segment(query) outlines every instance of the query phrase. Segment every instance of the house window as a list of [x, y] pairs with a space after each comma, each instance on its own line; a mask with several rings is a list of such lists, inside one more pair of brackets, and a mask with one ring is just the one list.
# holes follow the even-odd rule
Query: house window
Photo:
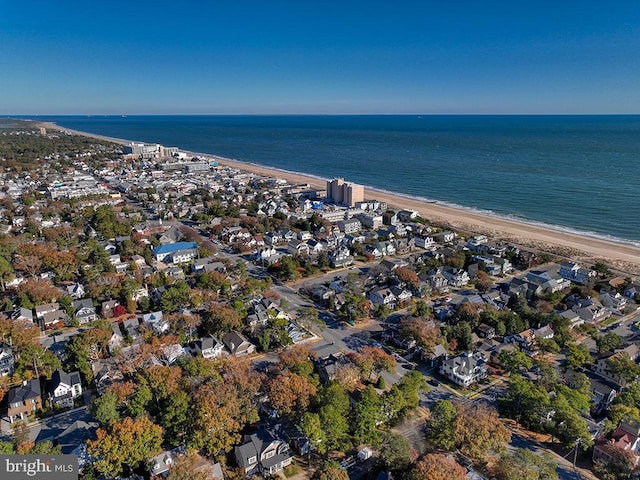
[[253, 464], [257, 462], [257, 457], [255, 456], [253, 456], [248, 458], [248, 462], [249, 464]]
[[271, 450], [273, 451], [269, 451], [265, 453], [265, 458], [267, 459], [273, 457], [275, 454], [275, 450]]

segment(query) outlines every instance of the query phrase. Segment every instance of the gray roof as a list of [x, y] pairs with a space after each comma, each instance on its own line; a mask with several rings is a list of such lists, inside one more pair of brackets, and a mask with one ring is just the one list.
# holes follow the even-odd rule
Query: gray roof
[[9, 391], [7, 396], [8, 404], [23, 402], [28, 399], [40, 397], [41, 393], [40, 383], [39, 379], [34, 379], [25, 383], [27, 384], [22, 386], [13, 388]]
[[71, 386], [76, 385], [81, 385], [81, 380], [80, 375], [78, 371], [67, 373], [61, 370], [56, 370], [52, 375], [50, 386], [50, 391], [54, 391], [60, 384], [63, 384]]

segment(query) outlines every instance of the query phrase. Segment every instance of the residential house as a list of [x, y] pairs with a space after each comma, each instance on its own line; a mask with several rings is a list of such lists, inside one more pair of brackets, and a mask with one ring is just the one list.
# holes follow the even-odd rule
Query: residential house
[[170, 327], [169, 323], [163, 316], [163, 311], [157, 311], [142, 315], [142, 322], [153, 330], [156, 334], [160, 335], [164, 334], [168, 332]]
[[225, 345], [231, 353], [231, 354], [235, 356], [239, 356], [248, 355], [254, 352], [256, 348], [245, 336], [235, 330], [228, 333], [223, 336], [222, 340]]
[[78, 322], [82, 325], [97, 320], [98, 316], [95, 308], [93, 304], [93, 300], [89, 298], [79, 300], [75, 300], [72, 305], [73, 307], [74, 315]]
[[211, 335], [207, 336], [199, 339], [194, 342], [195, 347], [195, 351], [199, 354], [204, 358], [209, 359], [213, 359], [218, 358], [224, 354], [224, 344], [219, 341]]
[[247, 324], [253, 329], [258, 327], [267, 325], [269, 318], [267, 312], [267, 308], [261, 303], [256, 303], [252, 305], [252, 312], [247, 317]]
[[78, 456], [78, 461], [81, 471], [88, 460], [89, 456], [86, 449], [86, 442], [91, 439], [95, 439], [96, 433], [99, 426], [98, 422], [88, 422], [81, 420], [76, 420], [64, 430], [55, 436], [55, 443], [60, 449], [62, 454], [67, 455], [74, 455]]
[[509, 338], [509, 342], [514, 344], [518, 346], [526, 355], [530, 356], [534, 356], [537, 354], [536, 341], [536, 334], [534, 329], [531, 328], [514, 335]]
[[121, 332], [120, 328], [120, 324], [116, 322], [112, 322], [111, 325], [112, 330], [112, 334], [108, 342], [108, 348], [109, 352], [113, 355], [116, 350], [122, 346], [124, 342], [124, 338]]
[[11, 376], [14, 371], [14, 363], [13, 350], [11, 346], [5, 343], [0, 343], [0, 376]]
[[34, 379], [29, 381], [24, 381], [22, 386], [11, 388], [7, 394], [7, 398], [8, 410], [7, 414], [11, 423], [17, 420], [21, 420], [26, 419], [28, 415], [42, 409], [42, 403], [40, 379]]
[[591, 298], [582, 299], [572, 307], [572, 308], [585, 323], [597, 323], [602, 321], [611, 316], [611, 311], [601, 305], [598, 300]]
[[172, 225], [168, 230], [161, 234], [159, 238], [159, 243], [163, 245], [175, 243], [179, 242], [184, 236], [178, 227]]
[[179, 344], [172, 344], [161, 347], [161, 359], [165, 364], [169, 366], [176, 362], [182, 356], [186, 355], [185, 349]]
[[356, 233], [362, 230], [362, 225], [360, 221], [356, 218], [352, 218], [347, 220], [341, 220], [338, 222], [338, 226], [341, 232], [343, 232], [347, 235]]
[[36, 318], [40, 320], [42, 320], [43, 316], [47, 313], [53, 312], [58, 310], [60, 307], [58, 303], [57, 302], [54, 302], [50, 303], [39, 305], [35, 307]]
[[292, 255], [309, 255], [309, 246], [307, 243], [297, 239], [292, 239], [294, 240], [289, 241], [287, 245], [287, 252]]
[[573, 262], [562, 262], [560, 265], [559, 275], [564, 278], [576, 283], [583, 285], [585, 285], [597, 276], [597, 272], [593, 270], [589, 269], [582, 268], [580, 265]]
[[595, 442], [593, 453], [593, 461], [600, 461], [607, 463], [613, 459], [618, 449], [628, 451], [632, 453], [634, 457], [634, 464], [637, 465], [640, 458], [640, 424], [633, 422], [626, 422], [622, 421], [611, 436], [611, 439], [601, 438]]
[[7, 315], [10, 318], [15, 321], [27, 321], [33, 324], [33, 313], [30, 309], [19, 307], [12, 311]]
[[495, 335], [495, 328], [484, 323], [481, 323], [477, 328], [478, 334], [481, 338], [492, 339]]
[[122, 261], [119, 254], [114, 254], [110, 256], [109, 262], [112, 264], [117, 274], [118, 273], [122, 273], [126, 272], [130, 265], [126, 262], [122, 262]]
[[140, 323], [138, 318], [129, 318], [123, 322], [122, 326], [126, 334], [130, 338], [132, 343], [138, 343], [142, 341], [142, 337], [140, 329]]
[[559, 315], [566, 319], [570, 321], [570, 328], [572, 329], [577, 326], [584, 324], [584, 319], [582, 319], [578, 313], [570, 309], [563, 311], [559, 312]]
[[266, 429], [262, 429], [251, 435], [245, 435], [243, 438], [243, 444], [235, 448], [235, 455], [238, 466], [244, 470], [246, 476], [250, 477], [257, 474], [264, 476], [273, 475], [281, 471], [291, 463], [293, 457], [290, 452], [288, 443], [278, 438]]
[[186, 451], [185, 447], [181, 446], [171, 450], [164, 451], [150, 459], [147, 463], [149, 466], [149, 473], [152, 478], [164, 477], [168, 476], [170, 468], [175, 464], [180, 455], [184, 455]]
[[102, 303], [101, 310], [102, 317], [107, 319], [111, 318], [116, 317], [125, 313], [126, 313], [126, 309], [123, 307], [119, 310], [115, 309], [121, 305], [118, 300], [109, 300]]
[[85, 290], [83, 285], [79, 283], [75, 283], [66, 287], [66, 291], [67, 295], [68, 295], [75, 299], [79, 299], [83, 298], [85, 294]]
[[475, 383], [487, 377], [487, 363], [482, 355], [468, 352], [457, 356], [444, 360], [440, 367], [440, 374], [444, 376], [456, 384], [466, 388]]
[[609, 352], [599, 357], [596, 361], [593, 370], [596, 373], [621, 385], [623, 385], [627, 382], [622, 378], [610, 371], [610, 362], [621, 356], [626, 356], [634, 362], [637, 362], [640, 357], [640, 349], [638, 344], [633, 343], [623, 348], [617, 349], [613, 352]]
[[453, 242], [456, 239], [457, 235], [453, 232], [448, 230], [444, 230], [444, 231], [437, 233], [433, 235], [434, 240], [439, 243], [444, 244]]
[[45, 329], [53, 328], [67, 324], [69, 321], [69, 317], [65, 310], [58, 309], [54, 311], [48, 312], [43, 315], [42, 318], [43, 325]]
[[338, 247], [329, 253], [328, 257], [330, 265], [334, 268], [340, 268], [354, 264], [353, 263], [354, 259], [347, 247]]
[[416, 247], [418, 247], [429, 250], [435, 247], [435, 241], [433, 237], [428, 235], [418, 235], [414, 237], [414, 243]]
[[156, 261], [160, 261], [166, 263], [171, 263], [176, 264], [188, 262], [198, 257], [198, 247], [196, 242], [177, 242], [158, 246], [152, 252]]
[[447, 289], [449, 284], [447, 279], [442, 272], [442, 268], [438, 268], [430, 271], [425, 277], [424, 275], [424, 281], [429, 285], [432, 290], [437, 291], [443, 291]]
[[371, 302], [373, 306], [385, 305], [391, 308], [395, 308], [397, 300], [396, 296], [393, 293], [390, 288], [386, 287], [377, 287], [368, 292], [368, 297]]
[[113, 359], [110, 358], [105, 360], [98, 360], [92, 363], [91, 365], [94, 381], [98, 395], [102, 395], [107, 389], [111, 385], [124, 381], [124, 376], [122, 372], [118, 367]]
[[470, 282], [470, 278], [468, 274], [465, 270], [451, 267], [447, 266], [442, 269], [442, 275], [446, 278], [449, 285], [455, 288], [460, 288], [469, 283]]
[[79, 397], [82, 393], [82, 389], [80, 373], [76, 371], [76, 372], [67, 373], [57, 369], [53, 374], [49, 386], [49, 397], [52, 404], [61, 408], [72, 408], [74, 404], [74, 399]]
[[625, 288], [624, 292], [624, 296], [632, 300], [634, 300], [639, 297], [640, 297], [640, 285], [636, 284], [630, 284]]
[[627, 298], [619, 293], [612, 294], [606, 291], [600, 293], [600, 300], [603, 305], [604, 306], [612, 310], [619, 312], [623, 311], [627, 304]]

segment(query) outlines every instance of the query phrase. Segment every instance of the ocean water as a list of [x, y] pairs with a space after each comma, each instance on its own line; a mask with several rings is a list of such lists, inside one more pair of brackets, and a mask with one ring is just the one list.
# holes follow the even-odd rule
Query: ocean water
[[409, 196], [438, 201], [442, 203], [599, 237], [612, 238], [640, 244], [640, 115], [599, 116], [383, 116], [76, 116], [30, 117], [39, 120], [54, 121], [63, 127], [119, 138], [158, 143], [191, 151], [212, 154], [289, 171], [301, 172], [324, 178], [340, 176], [349, 181]]

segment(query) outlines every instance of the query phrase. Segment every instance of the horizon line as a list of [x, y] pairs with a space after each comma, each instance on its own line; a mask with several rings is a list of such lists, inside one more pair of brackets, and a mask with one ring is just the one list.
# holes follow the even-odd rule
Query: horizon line
[[22, 119], [27, 117], [52, 116], [63, 117], [68, 116], [91, 117], [118, 117], [123, 118], [130, 117], [139, 117], [144, 116], [148, 117], [159, 116], [190, 116], [194, 117], [201, 116], [253, 116], [257, 117], [276, 116], [288, 117], [301, 116], [332, 116], [336, 117], [359, 116], [407, 116], [420, 117], [424, 116], [428, 117], [441, 116], [639, 116], [640, 112], [636, 113], [40, 113], [24, 114], [14, 113], [12, 114], [0, 113], [0, 117]]

